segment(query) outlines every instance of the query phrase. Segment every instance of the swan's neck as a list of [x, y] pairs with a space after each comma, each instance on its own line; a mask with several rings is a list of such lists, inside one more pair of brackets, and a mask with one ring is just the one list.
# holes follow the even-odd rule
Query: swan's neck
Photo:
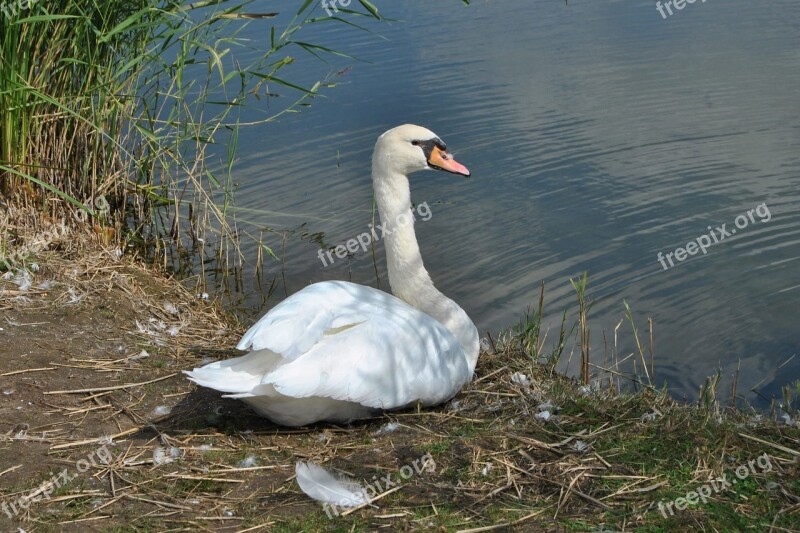
[[479, 351], [479, 342], [477, 330], [465, 311], [435, 288], [430, 276], [424, 267], [414, 229], [414, 221], [411, 207], [409, 181], [406, 175], [386, 170], [380, 158], [373, 161], [373, 184], [382, 228], [375, 228], [378, 237], [383, 239], [386, 251], [389, 282], [394, 295], [439, 321], [453, 333], [464, 351], [471, 371], [475, 368]]

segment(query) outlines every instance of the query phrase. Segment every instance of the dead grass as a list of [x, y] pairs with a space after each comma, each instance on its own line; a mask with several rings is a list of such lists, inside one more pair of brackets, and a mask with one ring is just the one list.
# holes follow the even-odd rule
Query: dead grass
[[[94, 236], [95, 245], [58, 242], [32, 255], [39, 267], [26, 291], [9, 281], [0, 282], [0, 338], [2, 393], [0, 400], [0, 499], [8, 510], [21, 496], [43, 488], [52, 494], [10, 516], [0, 510], [0, 525], [34, 531], [447, 531], [756, 530], [796, 531], [800, 509], [800, 429], [745, 412], [684, 406], [650, 389], [635, 395], [593, 390], [533, 362], [508, 339], [482, 354], [474, 381], [451, 402], [431, 411], [393, 413], [346, 427], [323, 425], [295, 430], [281, 429], [254, 415], [245, 405], [192, 385], [178, 373], [210, 359], [234, 356], [232, 348], [243, 329], [213, 303], [202, 300], [175, 280], [166, 279], [117, 254]], [[307, 458], [370, 484], [390, 474], [398, 484], [370, 506], [332, 518], [298, 489], [293, 477], [295, 461]], [[734, 486], [665, 519], [657, 505], [683, 496], [767, 453], [771, 469], [751, 471]], [[427, 453], [437, 466], [401, 480], [400, 471]], [[65, 468], [72, 480], [48, 489], [48, 479]]]

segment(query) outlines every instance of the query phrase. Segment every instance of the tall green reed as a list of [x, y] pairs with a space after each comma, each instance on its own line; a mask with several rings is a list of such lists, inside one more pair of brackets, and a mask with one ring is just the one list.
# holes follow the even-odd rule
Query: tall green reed
[[[238, 253], [239, 232], [230, 211], [234, 201], [232, 173], [241, 123], [240, 111], [259, 95], [290, 94], [287, 105], [271, 104], [272, 111], [254, 122], [269, 122], [286, 113], [293, 112], [333, 84], [324, 77], [307, 88], [288, 80], [283, 73], [298, 53], [346, 55], [340, 51], [297, 38], [300, 30], [308, 25], [333, 21], [367, 31], [357, 20], [381, 19], [376, 7], [366, 0], [359, 0], [363, 10], [342, 9], [333, 17], [321, 16], [316, 2], [304, 0], [281, 29], [271, 24], [268, 45], [249, 63], [243, 64], [236, 52], [252, 45], [240, 36], [245, 25], [272, 23], [277, 13], [246, 13], [247, 1], [209, 0], [186, 4], [175, 0], [75, 1], [37, 2], [9, 17], [0, 14], [0, 190], [5, 201], [30, 206], [42, 217], [89, 224], [104, 236], [125, 237], [142, 245], [148, 254], [167, 263], [171, 252], [181, 258], [186, 250], [214, 240], [219, 263], [226, 264]], [[227, 144], [227, 162], [217, 171], [208, 164], [207, 151], [213, 144]]]

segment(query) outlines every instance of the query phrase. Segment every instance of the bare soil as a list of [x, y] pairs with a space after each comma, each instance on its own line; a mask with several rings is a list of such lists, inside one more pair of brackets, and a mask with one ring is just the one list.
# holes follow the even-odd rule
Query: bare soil
[[[738, 527], [728, 513], [758, 528], [772, 523], [781, 531], [791, 531], [800, 510], [798, 475], [800, 429], [738, 414], [725, 423], [719, 414], [677, 405], [663, 395], [648, 393], [629, 396], [581, 392], [577, 384], [505, 349], [482, 354], [475, 382], [444, 407], [422, 412], [395, 413], [345, 427], [324, 425], [288, 431], [254, 415], [245, 405], [192, 385], [179, 371], [240, 354], [232, 349], [244, 328], [214, 303], [201, 298], [178, 283], [100, 247], [79, 253], [45, 253], [27, 285], [21, 278], [0, 280], [0, 519], [2, 531], [366, 531], [514, 531], [719, 529], [719, 523]], [[370, 484], [388, 475], [395, 476], [427, 453], [435, 459], [435, 467], [414, 473], [370, 506], [342, 516], [329, 516], [294, 483], [295, 462], [306, 458]], [[748, 486], [672, 516], [662, 517], [656, 503], [674, 499], [713, 476], [767, 452], [772, 459], [770, 472], [752, 471]], [[546, 401], [553, 402], [551, 419], [541, 417]], [[524, 372], [532, 383], [512, 378], [513, 372]]]

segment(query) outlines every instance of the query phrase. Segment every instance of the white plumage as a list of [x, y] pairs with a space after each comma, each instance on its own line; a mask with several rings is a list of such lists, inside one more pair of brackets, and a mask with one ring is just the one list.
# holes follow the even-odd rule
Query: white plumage
[[297, 462], [296, 467], [296, 480], [302, 491], [315, 500], [343, 507], [354, 507], [370, 502], [365, 490], [358, 482], [347, 479], [343, 476], [335, 476], [321, 466], [308, 462]]
[[440, 139], [424, 128], [407, 125], [390, 130], [379, 138], [373, 158], [373, 181], [381, 221], [386, 229], [385, 238], [390, 285], [397, 297], [375, 289], [343, 281], [329, 281], [312, 284], [278, 304], [247, 331], [236, 348], [252, 351], [243, 357], [217, 362], [186, 372], [194, 383], [227, 393], [227, 397], [238, 398], [250, 404], [258, 413], [280, 424], [296, 427], [323, 420], [344, 422], [370, 416], [382, 410], [402, 408], [417, 403], [427, 406], [439, 404], [454, 396], [472, 377], [479, 351], [477, 329], [463, 310], [436, 289], [424, 268], [414, 232], [407, 173], [432, 167], [468, 176], [468, 170], [451, 159]]

